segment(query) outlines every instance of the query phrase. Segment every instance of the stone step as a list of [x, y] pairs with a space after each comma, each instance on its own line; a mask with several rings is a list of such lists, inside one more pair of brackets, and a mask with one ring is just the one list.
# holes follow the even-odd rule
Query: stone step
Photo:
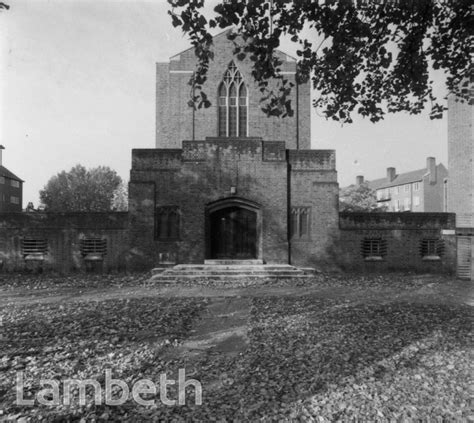
[[279, 264], [271, 265], [209, 265], [205, 264], [187, 265], [181, 264], [173, 267], [165, 267], [163, 266], [157, 267], [152, 270], [152, 274], [160, 274], [166, 271], [195, 272], [212, 272], [216, 270], [223, 271], [241, 273], [263, 271], [283, 271], [283, 270], [300, 271], [301, 270], [289, 265], [277, 265]]
[[223, 266], [223, 267], [208, 268], [204, 269], [200, 268], [186, 268], [166, 269], [162, 270], [165, 271], [171, 272], [190, 273], [202, 273], [223, 272], [231, 274], [232, 273], [246, 273], [269, 272], [284, 272], [286, 271], [303, 273], [303, 270], [294, 268], [276, 268], [272, 267], [266, 268], [262, 267], [248, 268], [236, 269], [238, 268], [227, 268]]
[[226, 259], [209, 259], [204, 261], [204, 264], [209, 265], [263, 265], [263, 260], [257, 259], [246, 259], [242, 260]]
[[306, 275], [305, 273], [295, 272], [270, 272], [266, 273], [262, 272], [258, 273], [230, 273], [232, 274], [222, 272], [204, 273], [169, 273], [165, 272], [154, 276], [168, 276], [188, 278], [195, 278], [228, 277], [230, 278], [235, 277], [263, 277], [282, 276], [289, 277], [298, 276], [302, 276]]
[[214, 275], [210, 277], [200, 276], [193, 276], [187, 275], [182, 277], [173, 275], [156, 275], [149, 280], [150, 283], [175, 283], [181, 281], [197, 281], [202, 280], [209, 281], [209, 280], [226, 282], [239, 281], [247, 279], [259, 280], [263, 281], [274, 280], [295, 279], [299, 280], [311, 278], [311, 275], [283, 275], [259, 276], [237, 275], [233, 276], [223, 275]]
[[222, 269], [229, 270], [243, 271], [262, 270], [299, 270], [295, 267], [287, 264], [277, 264], [255, 265], [218, 265], [196, 264], [179, 264], [175, 266], [168, 269], [173, 271], [176, 270], [203, 271], [209, 271], [217, 269], [222, 270]]
[[307, 269], [304, 271], [288, 264], [268, 264], [270, 265], [256, 264], [252, 265], [246, 264], [206, 264], [180, 264], [168, 269], [158, 268], [153, 270], [153, 275], [149, 282], [166, 283], [177, 282], [181, 280], [187, 281], [200, 279], [224, 281], [227, 280], [241, 280], [246, 278], [261, 279], [276, 279], [301, 278], [310, 277], [312, 273]]
[[293, 276], [306, 275], [301, 272], [271, 272], [263, 273], [265, 272], [253, 273], [227, 273], [223, 272], [203, 273], [192, 273], [168, 272], [164, 272], [161, 274], [155, 276], [171, 276], [191, 278], [202, 277], [212, 277], [216, 276], [225, 277], [260, 277], [283, 276]]

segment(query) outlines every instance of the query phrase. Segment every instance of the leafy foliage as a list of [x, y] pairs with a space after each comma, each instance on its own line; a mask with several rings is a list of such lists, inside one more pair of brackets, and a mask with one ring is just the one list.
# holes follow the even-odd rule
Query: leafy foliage
[[128, 186], [125, 182], [121, 182], [117, 189], [114, 192], [113, 198], [112, 201], [112, 209], [115, 211], [128, 211]]
[[386, 211], [386, 207], [377, 205], [376, 192], [369, 187], [367, 181], [359, 185], [352, 185], [340, 190], [339, 205], [339, 211], [356, 212]]
[[[467, 0], [401, 0], [381, 1], [353, 0], [302, 0], [293, 2], [274, 0], [222, 1], [215, 8], [215, 17], [207, 19], [203, 13], [204, 0], [168, 0], [172, 8], [169, 12], [174, 26], [179, 27], [189, 36], [198, 60], [196, 71], [190, 81], [195, 93], [192, 103], [196, 108], [209, 107], [210, 103], [203, 90], [209, 63], [213, 58], [211, 28], [234, 28], [235, 32], [229, 33], [228, 37], [234, 41], [234, 52], [240, 60], [248, 57], [253, 63], [252, 75], [258, 84], [265, 100], [263, 110], [269, 115], [284, 116], [293, 114], [291, 102], [288, 98], [294, 84], [281, 74], [281, 62], [275, 53], [284, 35], [297, 44], [298, 65], [297, 82], [311, 81], [317, 95], [312, 104], [327, 117], [342, 122], [351, 123], [353, 114], [357, 113], [375, 122], [384, 118], [385, 114], [405, 111], [416, 115], [426, 107], [430, 108], [430, 118], [440, 118], [445, 108], [434, 96], [430, 68], [446, 72], [446, 86], [449, 91], [467, 98], [467, 93], [462, 92], [461, 82], [470, 74], [470, 48], [471, 2]], [[276, 89], [269, 88], [270, 79], [276, 79], [279, 83]]]
[[40, 193], [40, 200], [44, 204], [46, 211], [55, 212], [63, 212], [84, 211], [101, 212], [112, 210], [116, 190], [121, 186], [122, 181], [119, 175], [113, 170], [108, 167], [100, 166], [96, 168], [87, 169], [81, 165], [77, 165], [68, 172], [63, 171], [52, 177]]

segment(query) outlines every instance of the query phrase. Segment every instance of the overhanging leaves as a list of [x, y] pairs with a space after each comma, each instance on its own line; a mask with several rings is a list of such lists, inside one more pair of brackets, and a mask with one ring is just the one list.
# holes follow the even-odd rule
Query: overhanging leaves
[[[383, 119], [386, 113], [406, 112], [417, 115], [427, 107], [431, 118], [440, 118], [445, 108], [433, 94], [433, 81], [430, 77], [431, 69], [444, 71], [447, 91], [467, 99], [468, 93], [461, 90], [461, 82], [470, 76], [470, 28], [472, 21], [469, 0], [394, 0], [390, 1], [338, 0], [289, 2], [281, 0], [224, 1], [215, 7], [216, 17], [207, 21], [203, 14], [204, 1], [190, 1], [168, 0], [171, 6], [170, 14], [175, 26], [180, 26], [189, 36], [196, 53], [198, 63], [192, 83], [199, 91], [192, 104], [197, 108], [210, 106], [208, 99], [202, 97], [208, 67], [213, 55], [210, 28], [234, 28], [235, 32], [228, 35], [235, 43], [235, 52], [240, 60], [246, 57], [253, 62], [252, 74], [265, 100], [262, 108], [267, 115], [282, 116], [292, 115], [292, 106], [288, 99], [292, 85], [282, 77], [275, 52], [283, 35], [298, 45], [297, 82], [311, 81], [317, 95], [312, 105], [321, 111], [325, 117], [346, 123], [351, 122], [354, 114], [359, 114], [375, 122]], [[277, 89], [268, 89], [270, 78], [278, 80]]]

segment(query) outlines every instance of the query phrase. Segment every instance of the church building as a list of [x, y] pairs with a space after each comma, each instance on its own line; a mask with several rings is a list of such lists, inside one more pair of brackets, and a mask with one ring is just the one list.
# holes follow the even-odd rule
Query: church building
[[[188, 105], [192, 92], [188, 83], [197, 62], [192, 48], [171, 57], [169, 62], [156, 64], [156, 149], [132, 149], [132, 165], [129, 190], [129, 233], [132, 259], [135, 263], [146, 266], [185, 263], [204, 263], [208, 260], [251, 260], [256, 263], [291, 264], [298, 266], [314, 266], [324, 261], [333, 242], [332, 235], [338, 232], [338, 188], [334, 150], [311, 150], [310, 119], [310, 83], [296, 84], [291, 93], [292, 117], [268, 117], [261, 109], [261, 93], [251, 75], [252, 64], [249, 59], [239, 60], [233, 54], [233, 43], [227, 37], [227, 31], [214, 37], [214, 59], [209, 66], [208, 79], [203, 88], [212, 104], [210, 108], [195, 110]], [[295, 82], [296, 60], [279, 51], [284, 76]]]

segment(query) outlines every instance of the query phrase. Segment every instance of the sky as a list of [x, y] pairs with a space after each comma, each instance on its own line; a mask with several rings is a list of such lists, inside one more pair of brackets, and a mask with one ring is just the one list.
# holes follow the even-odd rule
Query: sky
[[[182, 32], [171, 25], [166, 0], [7, 0], [11, 10], [0, 12], [0, 144], [4, 145], [3, 165], [25, 181], [23, 207], [31, 200], [36, 207], [39, 203], [39, 192], [53, 175], [79, 164], [89, 167], [108, 166], [117, 171], [125, 181], [129, 180], [132, 148], [155, 148], [155, 63], [168, 61], [170, 57], [191, 46]], [[354, 182], [356, 175], [362, 175], [369, 180], [386, 176], [386, 168], [393, 166], [400, 173], [425, 167], [426, 157], [433, 156], [447, 167], [447, 119], [430, 120], [427, 112], [414, 117], [404, 113], [389, 116], [382, 122], [374, 124], [367, 119], [357, 118], [353, 124], [342, 125], [333, 121], [327, 121], [312, 110], [312, 148], [335, 149], [339, 184], [344, 187]], [[435, 82], [442, 94], [442, 80], [435, 74]], [[282, 50], [292, 55], [293, 47], [286, 43]]]

